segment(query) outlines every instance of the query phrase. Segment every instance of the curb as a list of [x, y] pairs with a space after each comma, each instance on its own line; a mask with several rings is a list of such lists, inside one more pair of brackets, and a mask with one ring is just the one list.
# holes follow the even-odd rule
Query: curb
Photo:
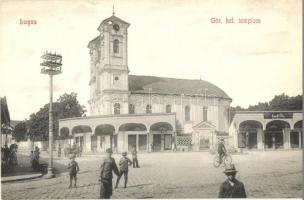
[[17, 176], [5, 177], [1, 177], [1, 183], [5, 183], [18, 181], [29, 180], [42, 177], [44, 175], [40, 173], [39, 174], [25, 175]]

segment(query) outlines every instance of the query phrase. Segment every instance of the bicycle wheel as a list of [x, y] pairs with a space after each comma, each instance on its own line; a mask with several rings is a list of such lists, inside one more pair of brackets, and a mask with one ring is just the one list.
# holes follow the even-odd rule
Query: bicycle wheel
[[226, 155], [224, 159], [225, 166], [226, 165], [228, 165], [232, 163], [232, 157], [230, 155]]
[[214, 157], [213, 164], [215, 168], [218, 168], [219, 167], [221, 163], [220, 164], [220, 159], [218, 155]]

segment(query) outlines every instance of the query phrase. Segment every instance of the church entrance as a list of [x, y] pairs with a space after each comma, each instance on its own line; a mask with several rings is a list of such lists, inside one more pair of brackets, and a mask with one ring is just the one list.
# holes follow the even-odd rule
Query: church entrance
[[199, 146], [199, 150], [209, 149], [210, 145], [209, 142], [209, 138], [206, 138], [202, 137], [201, 139], [200, 137]]

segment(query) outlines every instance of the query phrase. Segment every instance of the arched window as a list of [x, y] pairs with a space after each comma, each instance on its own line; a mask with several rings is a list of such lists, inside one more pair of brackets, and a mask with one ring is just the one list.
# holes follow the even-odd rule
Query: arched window
[[119, 53], [119, 40], [115, 39], [113, 42], [113, 49], [114, 53]]
[[171, 105], [166, 105], [166, 113], [171, 113]]
[[208, 114], [208, 108], [209, 107], [205, 106], [203, 108], [203, 121], [207, 121], [208, 119], [207, 112]]
[[152, 113], [152, 107], [149, 103], [146, 107], [146, 113]]
[[119, 103], [115, 103], [114, 106], [114, 114], [120, 114], [120, 104]]
[[190, 106], [185, 106], [185, 121], [190, 121]]
[[129, 114], [134, 114], [135, 112], [135, 105], [133, 104], [129, 104]]

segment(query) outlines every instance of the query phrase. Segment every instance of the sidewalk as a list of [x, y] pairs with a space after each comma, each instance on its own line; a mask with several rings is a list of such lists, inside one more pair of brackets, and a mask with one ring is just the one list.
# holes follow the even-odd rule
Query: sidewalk
[[41, 173], [35, 173], [31, 174], [23, 175], [11, 176], [5, 177], [1, 177], [1, 183], [4, 183], [16, 181], [28, 180], [42, 177], [44, 175]]

